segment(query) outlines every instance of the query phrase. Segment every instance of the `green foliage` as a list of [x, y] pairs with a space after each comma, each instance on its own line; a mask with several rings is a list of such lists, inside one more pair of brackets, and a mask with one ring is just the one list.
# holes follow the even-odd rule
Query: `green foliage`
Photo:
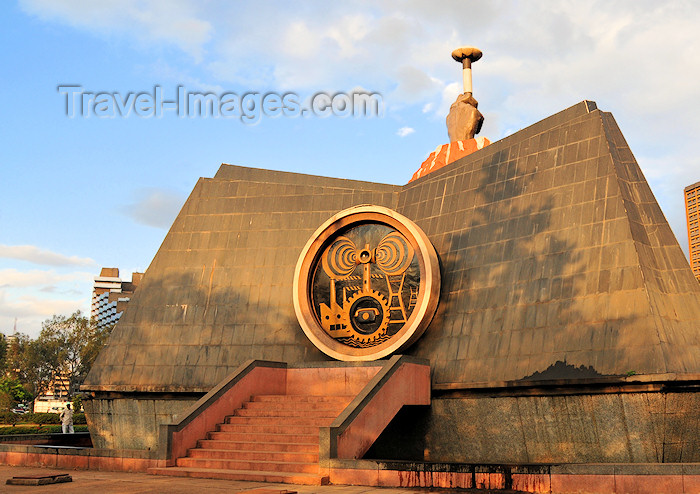
[[7, 363], [8, 375], [13, 379], [19, 380], [32, 394], [37, 395], [41, 393], [42, 383], [46, 382], [46, 386], [51, 377], [49, 370], [45, 361], [45, 351], [25, 334], [18, 333], [17, 340], [11, 347], [7, 359]]
[[20, 418], [20, 416], [9, 411], [3, 411], [1, 412], [0, 413], [0, 423], [4, 424], [13, 425], [19, 422]]
[[104, 347], [114, 328], [115, 324], [102, 328], [97, 328], [95, 324], [91, 322], [90, 331], [81, 350], [80, 358], [81, 360], [81, 371], [85, 377], [86, 376], [103, 347]]
[[15, 333], [16, 339], [8, 349], [5, 359], [5, 367], [8, 375], [19, 380], [23, 383], [28, 383], [25, 372], [26, 368], [25, 363], [26, 358], [25, 353], [29, 342], [31, 341], [28, 335], [21, 333]]
[[12, 398], [10, 394], [4, 391], [0, 391], [0, 411], [9, 412], [11, 408], [15, 406], [16, 402]]
[[8, 411], [18, 403], [22, 403], [33, 400], [33, 396], [27, 391], [18, 378], [6, 376], [0, 379], [0, 410], [4, 411]]
[[21, 421], [26, 423], [43, 424], [60, 424], [60, 418], [58, 414], [52, 413], [29, 413], [23, 415]]
[[78, 413], [82, 408], [82, 395], [80, 394], [76, 394], [73, 398], [72, 403], [72, 407], [74, 411], [74, 412]]
[[7, 359], [8, 353], [7, 344], [7, 340], [4, 334], [0, 332], [0, 370], [5, 370], [7, 367]]
[[[62, 433], [62, 425], [57, 425], [23, 426], [10, 427], [0, 427], [0, 436], [6, 435], [27, 434], [39, 434], [58, 433]], [[78, 425], [74, 427], [74, 432], [89, 432], [86, 425]]]
[[[52, 424], [61, 424], [59, 414], [53, 413], [38, 413], [16, 414], [9, 412], [0, 412], [0, 424], [37, 424], [41, 425]], [[73, 417], [74, 424], [86, 424], [86, 418], [84, 413], [75, 413]]]
[[28, 392], [22, 384], [19, 379], [10, 377], [5, 377], [0, 380], [0, 391], [7, 393], [16, 403], [24, 403], [32, 400], [33, 398], [32, 394]]
[[[48, 380], [41, 376], [37, 381], [41, 383], [41, 388], [43, 392], [55, 375], [68, 377], [68, 382], [66, 392], [71, 393], [74, 385], [82, 370], [80, 356], [82, 347], [86, 345], [90, 333], [91, 327], [89, 319], [81, 315], [81, 311], [77, 311], [69, 317], [55, 315], [42, 323], [42, 330], [38, 338], [30, 344], [30, 348], [42, 361], [34, 363], [46, 366]], [[65, 384], [60, 380], [61, 385]]]

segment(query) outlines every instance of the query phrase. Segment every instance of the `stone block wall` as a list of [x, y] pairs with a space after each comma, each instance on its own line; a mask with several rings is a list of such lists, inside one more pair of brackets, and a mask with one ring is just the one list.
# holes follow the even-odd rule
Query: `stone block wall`
[[158, 451], [159, 424], [172, 423], [174, 418], [196, 402], [197, 398], [184, 399], [175, 397], [147, 398], [124, 395], [120, 397], [104, 397], [97, 399], [87, 400], [83, 402], [94, 448], [101, 449], [128, 450], [129, 449]]
[[433, 399], [431, 407], [407, 409], [390, 425], [368, 453], [365, 458], [471, 463], [691, 463], [700, 461], [700, 428], [696, 411], [700, 409], [700, 395], [694, 392], [640, 392], [628, 393], [574, 394], [542, 396], [477, 396], [447, 399]]

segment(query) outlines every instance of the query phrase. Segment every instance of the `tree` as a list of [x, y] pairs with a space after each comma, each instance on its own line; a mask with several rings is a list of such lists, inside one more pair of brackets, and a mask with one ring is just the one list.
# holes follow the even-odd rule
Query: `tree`
[[25, 371], [27, 367], [25, 363], [27, 347], [31, 341], [28, 335], [21, 333], [15, 333], [11, 344], [7, 352], [5, 363], [5, 369], [8, 376], [19, 379], [22, 383], [28, 383]]
[[0, 370], [5, 370], [7, 367], [7, 359], [8, 355], [7, 346], [7, 339], [3, 333], [0, 333]]
[[22, 383], [25, 383], [32, 393], [37, 396], [45, 392], [53, 379], [55, 373], [58, 366], [58, 357], [55, 347], [50, 348], [38, 340], [31, 340], [25, 335], [21, 335], [22, 338], [18, 341], [18, 348], [12, 367], [14, 371], [11, 375], [15, 375]]
[[100, 329], [88, 318], [82, 315], [79, 310], [68, 317], [55, 315], [42, 323], [42, 329], [38, 338], [25, 346], [22, 366], [28, 379], [34, 386], [33, 392], [38, 395], [46, 391], [51, 382], [59, 386], [71, 396], [79, 383], [84, 379], [98, 354], [108, 338], [112, 328]]
[[33, 340], [24, 334], [18, 332], [4, 359], [7, 378], [21, 383], [27, 391], [36, 396], [44, 394], [52, 384], [60, 387], [71, 396], [79, 384], [83, 381], [111, 333], [114, 326], [99, 329], [96, 324], [77, 311], [68, 317], [55, 315], [42, 323], [42, 329], [37, 339]]
[[9, 394], [3, 391], [0, 391], [0, 411], [5, 412], [9, 412], [16, 404], [16, 403]]
[[115, 324], [102, 328], [98, 328], [96, 325], [91, 323], [91, 332], [86, 344], [82, 347], [80, 360], [81, 366], [80, 373], [83, 378], [86, 377], [98, 355], [105, 345], [115, 325]]

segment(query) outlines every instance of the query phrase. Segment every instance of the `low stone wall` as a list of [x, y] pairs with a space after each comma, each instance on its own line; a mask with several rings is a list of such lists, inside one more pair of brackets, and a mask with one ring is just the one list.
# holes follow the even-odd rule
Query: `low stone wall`
[[700, 462], [700, 394], [691, 392], [610, 392], [605, 393], [565, 394], [537, 396], [493, 396], [483, 395], [433, 399], [431, 407], [414, 407], [402, 410], [369, 451], [365, 458], [471, 463], [666, 463]]
[[9, 444], [0, 444], [0, 464], [8, 465], [67, 469], [113, 471], [136, 472], [146, 472], [148, 468], [164, 466], [166, 460], [156, 459], [156, 452], [137, 450], [112, 450], [88, 448], [68, 448], [45, 446]]
[[31, 445], [45, 445], [67, 447], [92, 448], [92, 442], [89, 432], [78, 432], [71, 434], [54, 433], [42, 434], [17, 434], [0, 436], [0, 444]]
[[[463, 464], [358, 460], [331, 460], [328, 470], [331, 484], [364, 485], [381, 487], [466, 488], [496, 492], [515, 492], [569, 494], [651, 492], [658, 494], [697, 494], [700, 490], [700, 464], [604, 464], [540, 465]], [[130, 450], [71, 449], [0, 444], [0, 464], [8, 465], [42, 467], [58, 469], [145, 472], [150, 468], [165, 466], [165, 460], [157, 459], [153, 452]]]
[[601, 493], [620, 494], [651, 492], [655, 494], [694, 494], [700, 492], [700, 464], [606, 464], [536, 465], [463, 464], [447, 463], [399, 462], [360, 460], [332, 460], [329, 470], [330, 484], [364, 485], [385, 487], [474, 489], [492, 492], [517, 492], [559, 494], [597, 494]]

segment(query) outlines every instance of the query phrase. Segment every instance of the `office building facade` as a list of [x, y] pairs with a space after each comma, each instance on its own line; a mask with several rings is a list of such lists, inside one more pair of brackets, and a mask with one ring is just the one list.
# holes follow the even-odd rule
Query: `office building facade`
[[689, 259], [692, 270], [696, 278], [700, 281], [700, 201], [700, 181], [688, 186], [684, 189], [685, 203], [688, 232], [689, 250]]
[[131, 281], [122, 280], [119, 275], [119, 268], [102, 268], [100, 275], [95, 277], [94, 281], [91, 312], [91, 317], [96, 323], [99, 328], [104, 328], [115, 324], [120, 318], [136, 288], [140, 283], [143, 273], [133, 272]]

